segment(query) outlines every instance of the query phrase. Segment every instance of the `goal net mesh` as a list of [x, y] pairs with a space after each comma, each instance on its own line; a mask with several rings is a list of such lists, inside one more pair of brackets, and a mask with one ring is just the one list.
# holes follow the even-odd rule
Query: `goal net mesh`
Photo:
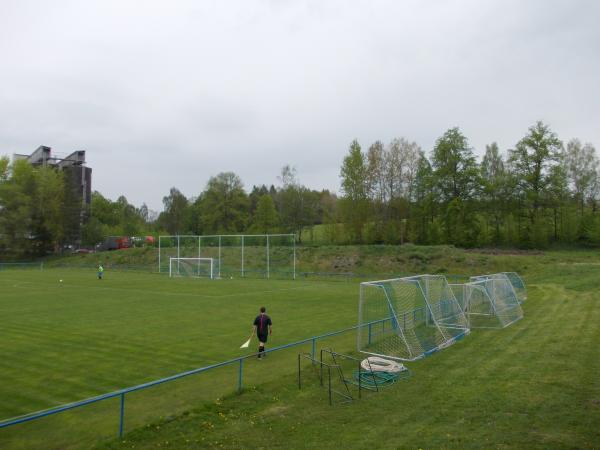
[[159, 272], [167, 272], [170, 258], [213, 258], [215, 268], [215, 277], [293, 278], [296, 276], [295, 235], [291, 234], [274, 235], [225, 235], [203, 236], [159, 236]]
[[194, 277], [209, 278], [211, 279], [215, 278], [217, 273], [214, 259], [210, 258], [170, 258], [169, 277]]
[[504, 273], [489, 275], [472, 277], [471, 282], [464, 284], [464, 302], [463, 309], [468, 319], [471, 328], [503, 328], [523, 318], [523, 313], [518, 296], [508, 276]]
[[468, 332], [467, 320], [445, 277], [437, 275], [421, 275], [419, 276], [361, 283], [360, 291], [358, 347], [359, 351], [374, 355], [391, 357], [403, 360], [416, 360], [451, 344]]

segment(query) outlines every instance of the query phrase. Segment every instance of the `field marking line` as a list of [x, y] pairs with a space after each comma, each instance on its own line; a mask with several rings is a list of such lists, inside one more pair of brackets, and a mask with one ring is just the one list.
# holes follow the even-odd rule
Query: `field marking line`
[[[186, 293], [163, 291], [125, 288], [102, 286], [91, 286], [66, 283], [57, 286], [57, 289], [72, 288], [94, 289], [103, 290], [131, 292], [146, 294], [189, 297], [212, 298], [221, 298], [243, 296], [261, 295], [269, 293], [307, 289], [313, 287], [309, 284], [295, 287], [245, 292], [241, 292], [215, 295], [211, 294], [195, 293]], [[34, 286], [40, 286], [40, 288], [54, 285], [54, 283], [45, 283], [26, 281], [19, 284], [28, 284]], [[14, 282], [15, 280], [4, 279], [8, 281]]]

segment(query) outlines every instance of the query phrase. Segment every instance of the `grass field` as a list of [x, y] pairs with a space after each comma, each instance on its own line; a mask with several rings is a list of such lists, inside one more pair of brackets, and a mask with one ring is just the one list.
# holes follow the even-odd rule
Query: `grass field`
[[[0, 431], [0, 448], [86, 448], [93, 445], [111, 448], [328, 448], [600, 448], [600, 296], [597, 292], [600, 259], [593, 252], [559, 252], [540, 255], [462, 256], [462, 262], [485, 259], [486, 265], [523, 272], [530, 291], [523, 320], [504, 330], [477, 331], [451, 348], [409, 365], [415, 376], [391, 388], [348, 405], [330, 407], [316, 380], [301, 391], [297, 391], [295, 365], [297, 352], [310, 350], [310, 345], [271, 354], [265, 361], [248, 361], [244, 367], [244, 394], [234, 395], [239, 368], [230, 366], [129, 395], [126, 404], [126, 435], [124, 440], [106, 441], [117, 432], [119, 404], [116, 399]], [[266, 305], [274, 321], [274, 346], [356, 324], [357, 282], [234, 280], [209, 281], [180, 279], [172, 280], [158, 274], [108, 271], [105, 281], [98, 281], [93, 270], [58, 268], [44, 271], [0, 271], [2, 330], [0, 370], [0, 418], [5, 418], [100, 394], [242, 355], [239, 345], [246, 339], [258, 306]], [[353, 351], [355, 335], [349, 333], [318, 344], [342, 351]], [[461, 257], [454, 252], [449, 260], [434, 263], [460, 269]], [[376, 258], [362, 263], [376, 268]]]
[[[260, 306], [266, 305], [273, 318], [275, 334], [270, 345], [278, 345], [355, 324], [356, 284], [229, 279], [217, 281], [180, 279], [171, 279], [157, 274], [108, 272], [102, 281], [96, 280], [94, 271], [77, 269], [52, 269], [41, 271], [3, 271], [0, 275], [2, 331], [0, 371], [3, 381], [0, 385], [0, 417], [7, 418], [127, 387], [249, 353], [256, 349], [240, 350], [239, 346], [250, 334], [252, 322]], [[28, 439], [16, 430], [0, 430], [0, 444], [9, 437], [13, 445], [29, 445]], [[165, 414], [181, 409], [177, 401], [163, 400]], [[39, 428], [44, 431], [43, 421], [23, 425], [24, 435]], [[209, 386], [209, 391], [219, 387], [221, 373], [201, 376], [214, 380], [215, 386]], [[311, 320], [325, 304], [328, 311], [338, 310], [339, 314], [321, 314], [319, 320]], [[230, 368], [231, 382], [224, 387], [234, 388], [237, 374]], [[186, 390], [173, 383], [173, 392]], [[152, 418], [151, 410], [140, 415]], [[161, 393], [170, 391], [167, 386]]]

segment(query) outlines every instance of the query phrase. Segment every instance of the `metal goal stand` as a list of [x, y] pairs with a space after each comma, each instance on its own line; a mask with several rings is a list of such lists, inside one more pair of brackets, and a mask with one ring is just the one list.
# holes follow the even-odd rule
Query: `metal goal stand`
[[[320, 386], [324, 388], [324, 380], [326, 374], [328, 396], [330, 406], [334, 405], [334, 393], [340, 398], [336, 403], [348, 403], [354, 400], [347, 384], [344, 380], [342, 372], [339, 365], [325, 363], [315, 358], [309, 353], [298, 353], [298, 388], [302, 390], [302, 359], [308, 360], [311, 364], [309, 366], [313, 372], [317, 374]], [[337, 390], [332, 387], [332, 369], [334, 373], [333, 377], [333, 382], [335, 382], [337, 374], [342, 384], [344, 391]]]
[[[364, 391], [379, 392], [381, 388], [394, 384], [398, 380], [409, 378], [412, 374], [408, 368], [399, 375], [392, 375], [378, 371], [372, 366], [368, 358], [365, 360], [367, 368], [362, 365], [362, 360], [350, 355], [336, 352], [330, 348], [322, 348], [318, 359], [309, 353], [298, 353], [298, 388], [302, 390], [302, 359], [311, 362], [304, 368], [316, 373], [320, 387], [327, 387], [329, 404], [339, 403], [343, 404], [352, 402], [355, 398], [361, 399]], [[337, 382], [339, 389], [335, 388]], [[334, 402], [336, 397], [338, 401]]]

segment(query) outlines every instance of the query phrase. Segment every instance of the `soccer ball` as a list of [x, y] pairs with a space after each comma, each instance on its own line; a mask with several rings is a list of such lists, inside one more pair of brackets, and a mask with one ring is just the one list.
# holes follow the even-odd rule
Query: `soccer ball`
[[61, 283], [64, 281], [61, 279], [58, 281]]

